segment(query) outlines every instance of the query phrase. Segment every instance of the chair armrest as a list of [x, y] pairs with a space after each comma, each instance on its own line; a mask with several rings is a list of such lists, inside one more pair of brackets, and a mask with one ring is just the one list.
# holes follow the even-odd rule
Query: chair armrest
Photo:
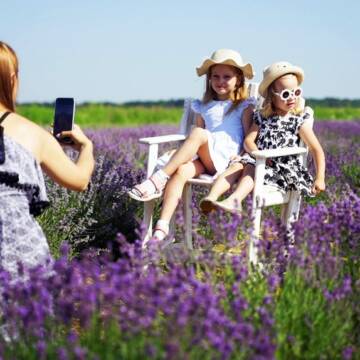
[[186, 138], [186, 136], [182, 134], [174, 134], [170, 135], [167, 135], [151, 137], [144, 138], [140, 138], [139, 141], [141, 143], [147, 144], [149, 145], [154, 144], [158, 144], [171, 142], [182, 141]]
[[284, 148], [275, 149], [263, 150], [257, 150], [252, 152], [251, 155], [255, 156], [256, 159], [264, 159], [278, 157], [303, 154], [307, 152], [307, 149], [302, 147], [288, 147]]

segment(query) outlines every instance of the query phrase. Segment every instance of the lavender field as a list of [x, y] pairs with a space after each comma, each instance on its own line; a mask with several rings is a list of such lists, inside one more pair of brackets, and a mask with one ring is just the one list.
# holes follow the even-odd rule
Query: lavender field
[[[264, 215], [260, 254], [263, 270], [249, 271], [246, 260], [246, 248], [252, 224], [246, 212], [240, 217], [219, 212], [206, 217], [199, 213], [198, 204], [206, 190], [196, 187], [193, 196], [193, 229], [196, 252], [190, 254], [178, 246], [175, 250], [163, 252], [154, 245], [145, 253], [140, 247], [142, 205], [128, 198], [126, 190], [144, 177], [144, 164], [147, 147], [136, 142], [139, 137], [172, 133], [176, 128], [168, 126], [146, 126], [141, 128], [88, 130], [88, 134], [95, 143], [97, 165], [89, 191], [82, 193], [71, 193], [48, 182], [48, 191], [52, 206], [40, 218], [55, 258], [54, 271], [50, 274], [42, 269], [33, 269], [28, 282], [11, 282], [6, 273], [0, 272], [2, 287], [1, 301], [0, 357], [6, 359], [360, 359], [360, 125], [359, 121], [322, 121], [314, 126], [325, 151], [327, 167], [327, 191], [317, 198], [304, 199], [299, 220], [294, 227], [295, 245], [290, 247], [278, 218], [279, 208], [268, 210]], [[177, 240], [182, 241], [182, 213], [177, 213]]]

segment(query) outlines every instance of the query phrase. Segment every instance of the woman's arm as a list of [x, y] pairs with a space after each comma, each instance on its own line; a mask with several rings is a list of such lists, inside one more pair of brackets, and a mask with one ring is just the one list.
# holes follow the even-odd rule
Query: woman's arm
[[304, 123], [300, 128], [299, 133], [300, 137], [305, 143], [308, 147], [313, 157], [315, 162], [316, 172], [316, 177], [314, 182], [313, 191], [316, 195], [320, 192], [325, 190], [325, 157], [324, 152], [316, 136], [313, 131], [312, 127], [308, 123]]
[[86, 189], [90, 180], [94, 167], [93, 147], [92, 143], [85, 135], [78, 126], [74, 125], [74, 130], [67, 132], [63, 132], [61, 136], [70, 136], [75, 143], [74, 147], [79, 151], [79, 156], [76, 162], [71, 161], [64, 152], [57, 140], [51, 135], [45, 131], [42, 132], [42, 146], [40, 156], [40, 162], [42, 167], [46, 174], [56, 182], [61, 185], [72, 190], [81, 191]]

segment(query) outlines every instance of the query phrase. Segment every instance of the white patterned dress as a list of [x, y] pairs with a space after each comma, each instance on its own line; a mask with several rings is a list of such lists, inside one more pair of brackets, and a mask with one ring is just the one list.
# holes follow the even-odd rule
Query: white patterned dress
[[3, 129], [0, 124], [0, 266], [14, 277], [18, 276], [18, 263], [21, 263], [25, 268], [29, 268], [39, 265], [49, 264], [51, 258], [47, 241], [42, 230], [37, 222], [34, 218], [35, 215], [39, 215], [49, 203], [47, 197], [43, 175], [39, 164], [31, 153], [21, 145], [9, 137], [3, 134]]
[[227, 167], [232, 156], [239, 154], [243, 147], [244, 133], [242, 122], [243, 111], [250, 105], [256, 106], [256, 98], [250, 97], [245, 100], [229, 113], [228, 112], [233, 103], [231, 100], [218, 101], [214, 100], [204, 104], [199, 100], [194, 100], [192, 103], [192, 109], [197, 113], [201, 115], [205, 123], [205, 129], [207, 130], [209, 151], [214, 166], [218, 173], [222, 173]]
[[[299, 146], [300, 142], [299, 130], [306, 120], [310, 115], [305, 112], [299, 115], [289, 114], [282, 116], [276, 115], [266, 118], [261, 115], [260, 111], [256, 111], [253, 117], [255, 122], [259, 127], [258, 135], [256, 143], [259, 150], [283, 148], [286, 147], [294, 147]], [[275, 186], [285, 191], [293, 190], [298, 191], [303, 195], [312, 196], [313, 179], [307, 168], [301, 164], [297, 155], [288, 156], [271, 159], [270, 165], [266, 164], [264, 182], [265, 184]], [[249, 159], [248, 164], [254, 161]]]

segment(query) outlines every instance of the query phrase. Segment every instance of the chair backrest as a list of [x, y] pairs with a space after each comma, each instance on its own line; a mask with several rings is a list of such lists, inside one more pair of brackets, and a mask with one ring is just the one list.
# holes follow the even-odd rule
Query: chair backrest
[[[196, 113], [191, 109], [191, 104], [193, 100], [192, 98], [186, 98], [184, 101], [184, 108], [182, 117], [180, 122], [179, 133], [187, 136], [190, 132], [192, 128], [195, 124], [196, 117]], [[259, 84], [254, 82], [249, 82], [251, 83], [247, 83], [248, 92], [249, 96], [255, 97], [257, 100], [257, 102], [259, 102], [261, 98], [258, 93], [258, 90]]]
[[195, 124], [196, 114], [191, 108], [191, 104], [193, 100], [192, 98], [186, 98], [184, 101], [184, 107], [182, 117], [180, 123], [179, 133], [184, 135], [186, 136], [190, 133], [191, 129]]
[[[179, 133], [187, 136], [195, 124], [196, 114], [191, 108], [191, 104], [193, 100], [192, 98], [186, 98], [184, 101], [184, 108], [182, 116], [180, 123]], [[259, 95], [258, 90], [259, 84], [255, 82], [247, 83], [249, 96], [255, 97], [257, 100], [257, 108], [261, 107], [261, 105], [263, 98]], [[313, 127], [314, 118], [313, 117], [313, 110], [309, 107], [305, 107], [305, 101], [302, 97], [301, 101], [302, 101], [301, 107], [303, 107], [306, 112], [310, 114], [310, 117], [306, 121], [310, 123], [311, 127]], [[300, 156], [300, 161], [303, 166], [307, 166], [307, 153]], [[302, 147], [307, 147], [301, 140], [300, 145]]]

